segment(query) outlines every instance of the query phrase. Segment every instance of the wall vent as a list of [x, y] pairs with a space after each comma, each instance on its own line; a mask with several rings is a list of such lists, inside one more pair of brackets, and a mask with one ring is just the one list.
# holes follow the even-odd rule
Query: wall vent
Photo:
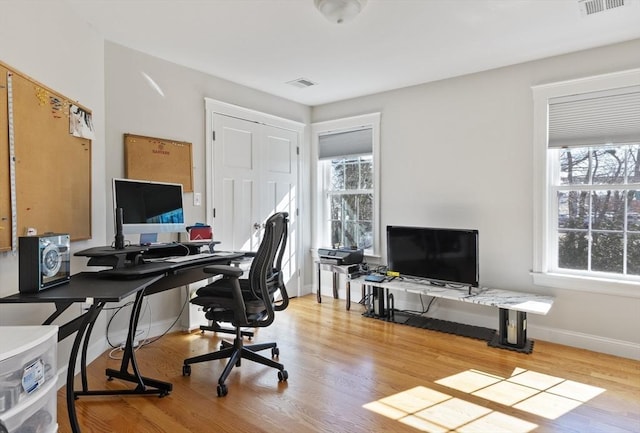
[[582, 15], [590, 15], [612, 9], [620, 7], [625, 5], [625, 0], [578, 0], [579, 5]]
[[290, 81], [286, 83], [295, 87], [301, 88], [305, 88], [313, 86], [317, 84], [318, 83], [312, 82], [312, 81], [305, 78], [298, 78], [298, 79]]

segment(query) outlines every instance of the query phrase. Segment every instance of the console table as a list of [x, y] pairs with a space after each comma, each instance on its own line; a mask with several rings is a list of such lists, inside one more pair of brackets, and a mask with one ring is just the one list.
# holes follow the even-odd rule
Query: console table
[[371, 310], [364, 314], [395, 322], [395, 314], [393, 292], [414, 293], [439, 298], [475, 304], [495, 307], [499, 308], [499, 326], [498, 333], [487, 342], [490, 346], [514, 350], [528, 353], [532, 351], [533, 342], [527, 339], [526, 332], [527, 328], [526, 321], [527, 313], [545, 315], [549, 312], [555, 299], [551, 296], [487, 288], [453, 288], [430, 284], [426, 282], [411, 280], [395, 279], [391, 281], [371, 283], [362, 276], [351, 280], [351, 283], [359, 283], [369, 291], [370, 298], [375, 298], [371, 305]]
[[346, 275], [346, 310], [350, 310], [351, 302], [350, 296], [351, 290], [350, 282], [354, 275], [360, 275], [360, 271], [353, 271], [359, 269], [359, 265], [340, 265], [332, 263], [328, 263], [320, 261], [316, 261], [317, 269], [318, 286], [317, 289], [317, 302], [322, 303], [321, 290], [321, 270], [332, 272], [332, 286], [334, 299], [338, 299], [338, 283], [340, 274]]

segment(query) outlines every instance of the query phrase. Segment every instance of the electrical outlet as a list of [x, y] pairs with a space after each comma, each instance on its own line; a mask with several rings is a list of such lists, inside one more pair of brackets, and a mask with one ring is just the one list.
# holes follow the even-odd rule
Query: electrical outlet
[[193, 198], [193, 205], [196, 206], [200, 206], [201, 204], [201, 193], [194, 193]]
[[80, 303], [80, 314], [83, 314], [87, 312], [90, 308], [93, 303], [93, 298], [86, 298], [85, 301]]

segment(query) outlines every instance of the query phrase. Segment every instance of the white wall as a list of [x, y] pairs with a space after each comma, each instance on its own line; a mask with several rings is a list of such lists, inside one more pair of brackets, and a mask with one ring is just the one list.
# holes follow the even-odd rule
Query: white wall
[[[74, 100], [92, 110], [94, 125], [97, 133], [92, 145], [92, 237], [90, 241], [72, 243], [72, 253], [91, 246], [105, 244], [105, 153], [104, 132], [105, 122], [104, 99], [104, 59], [103, 40], [88, 26], [77, 21], [66, 5], [58, 0], [44, 2], [36, 1], [9, 0], [0, 2], [0, 61]], [[40, 324], [53, 310], [53, 306], [46, 304], [5, 305], [0, 303], [0, 325]], [[18, 256], [13, 253], [0, 253], [0, 296], [6, 296], [18, 292]], [[58, 365], [65, 365], [71, 339], [65, 339], [59, 351], [61, 361]], [[71, 265], [72, 272], [76, 273], [85, 269], [86, 259], [73, 257]], [[99, 340], [104, 321], [97, 323], [95, 335]], [[80, 308], [72, 308], [67, 316], [78, 315]]]
[[[125, 177], [124, 165], [123, 134], [128, 133], [184, 141], [192, 143], [194, 191], [202, 194], [203, 206], [193, 207], [193, 193], [184, 193], [185, 217], [187, 224], [206, 221], [205, 149], [205, 97], [211, 98], [304, 123], [309, 123], [311, 111], [309, 107], [267, 94], [150, 56], [114, 43], [105, 42], [106, 129], [106, 176], [109, 183], [113, 177]], [[181, 293], [178, 289], [148, 297], [153, 323], [164, 320], [169, 326], [182, 307]], [[112, 210], [109, 206], [107, 222], [107, 239], [114, 234]], [[141, 73], [147, 74], [161, 89], [164, 96], [150, 86]], [[111, 191], [107, 191], [108, 203], [112, 203]], [[123, 323], [115, 323], [113, 328], [121, 328]], [[139, 238], [135, 235], [130, 239], [137, 243]], [[140, 323], [147, 323], [143, 316]]]
[[[312, 119], [316, 122], [376, 111], [381, 111], [381, 224], [383, 228], [390, 224], [480, 229], [480, 279], [483, 286], [555, 295], [556, 301], [548, 316], [528, 315], [529, 336], [542, 339], [640, 359], [640, 332], [637, 314], [640, 309], [640, 292], [633, 298], [593, 294], [534, 286], [529, 272], [532, 266], [533, 239], [532, 86], [540, 84], [640, 67], [640, 39], [626, 43], [547, 59], [321, 106], [313, 108]], [[484, 309], [453, 302], [440, 302], [434, 313], [443, 318], [460, 318], [481, 326], [497, 327], [497, 310], [489, 308]], [[405, 300], [416, 309], [417, 297]]]

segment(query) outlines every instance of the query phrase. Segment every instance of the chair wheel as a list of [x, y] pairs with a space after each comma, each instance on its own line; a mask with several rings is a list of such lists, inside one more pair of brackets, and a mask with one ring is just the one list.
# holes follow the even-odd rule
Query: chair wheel
[[228, 389], [226, 385], [224, 384], [218, 384], [217, 389], [217, 393], [218, 397], [223, 397], [227, 395], [228, 391]]
[[191, 366], [189, 365], [183, 365], [182, 371], [182, 375], [185, 376], [190, 376], [191, 374]]
[[278, 347], [274, 347], [273, 349], [272, 347], [272, 357], [278, 357], [280, 352], [279, 353], [279, 349]]
[[288, 377], [288, 372], [285, 370], [280, 370], [282, 371], [278, 371], [278, 375], [279, 381], [287, 381]]

